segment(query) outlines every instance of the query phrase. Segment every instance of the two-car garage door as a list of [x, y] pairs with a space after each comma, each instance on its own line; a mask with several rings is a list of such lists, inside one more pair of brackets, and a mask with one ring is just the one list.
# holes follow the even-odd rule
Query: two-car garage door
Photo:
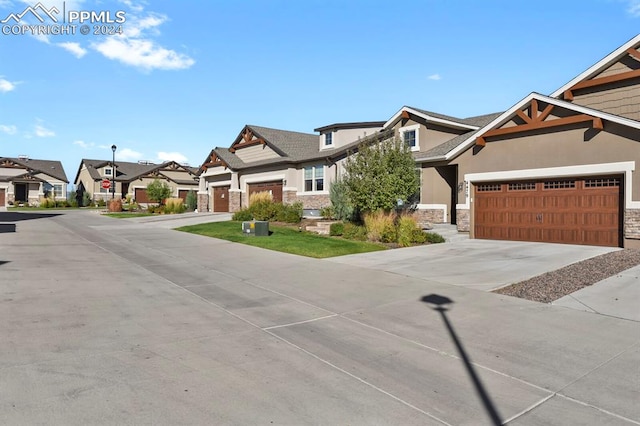
[[621, 247], [622, 237], [621, 218], [622, 180], [619, 176], [560, 179], [482, 183], [475, 184], [474, 215], [474, 238], [578, 244]]

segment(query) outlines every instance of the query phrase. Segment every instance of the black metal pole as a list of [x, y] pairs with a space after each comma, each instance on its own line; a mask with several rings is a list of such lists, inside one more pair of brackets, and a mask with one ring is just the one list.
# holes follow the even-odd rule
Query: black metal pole
[[116, 171], [115, 162], [115, 152], [117, 148], [115, 145], [112, 145], [112, 181], [111, 185], [112, 195], [112, 201], [115, 197], [115, 175]]

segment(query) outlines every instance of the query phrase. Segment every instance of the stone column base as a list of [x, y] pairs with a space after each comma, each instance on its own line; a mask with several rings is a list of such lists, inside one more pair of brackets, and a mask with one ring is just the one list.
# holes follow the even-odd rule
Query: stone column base
[[239, 211], [241, 208], [241, 192], [237, 191], [230, 190], [229, 193], [229, 212], [233, 213]]
[[456, 216], [457, 230], [460, 232], [470, 232], [470, 210], [466, 209], [456, 209]]
[[209, 210], [209, 195], [207, 194], [198, 193], [197, 196], [197, 206], [198, 212], [208, 212]]

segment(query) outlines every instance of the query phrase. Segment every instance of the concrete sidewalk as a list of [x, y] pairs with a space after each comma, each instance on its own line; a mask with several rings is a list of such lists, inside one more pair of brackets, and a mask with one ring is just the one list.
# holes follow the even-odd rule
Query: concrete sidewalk
[[565, 307], [614, 317], [627, 319], [640, 322], [640, 266], [636, 266], [597, 283], [580, 290], [555, 301], [553, 305]]
[[146, 225], [88, 214], [77, 213], [17, 222], [17, 232], [0, 236], [0, 424], [332, 424], [473, 425], [502, 423], [532, 425], [601, 424], [640, 424], [640, 383], [637, 366], [640, 361], [640, 323], [521, 300], [434, 281], [342, 263], [314, 260]]

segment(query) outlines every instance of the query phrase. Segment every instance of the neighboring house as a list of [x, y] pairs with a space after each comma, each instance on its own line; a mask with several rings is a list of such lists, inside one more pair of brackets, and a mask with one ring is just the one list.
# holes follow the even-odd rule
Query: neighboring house
[[357, 146], [359, 140], [376, 135], [385, 122], [361, 122], [336, 124], [317, 129], [321, 134], [311, 134], [280, 130], [250, 125], [245, 126], [229, 148], [216, 148], [211, 151], [200, 168], [200, 189], [198, 195], [198, 211], [234, 212], [248, 205], [250, 195], [255, 192], [270, 191], [275, 201], [289, 203], [301, 201], [307, 215], [317, 215], [320, 208], [330, 205], [329, 190], [331, 183], [339, 175], [340, 163], [345, 157], [348, 150]]
[[39, 205], [42, 198], [47, 196], [62, 200], [66, 199], [68, 181], [61, 162], [57, 161], [30, 159], [24, 155], [18, 158], [0, 157], [0, 207], [22, 203], [32, 205]]
[[[136, 202], [145, 204], [151, 202], [147, 197], [146, 189], [147, 185], [157, 179], [166, 181], [172, 190], [172, 197], [179, 197], [185, 199], [187, 194], [190, 190], [198, 190], [197, 168], [186, 166], [173, 161], [157, 164], [142, 161], [137, 163], [116, 161], [114, 169], [112, 161], [82, 159], [74, 182], [78, 190], [89, 193], [92, 200], [103, 200], [113, 197], [124, 198], [129, 194]], [[115, 183], [115, 191], [103, 188], [101, 182], [106, 179]]]
[[[640, 160], [640, 38], [639, 35], [548, 96], [532, 93], [473, 133], [452, 139], [418, 157], [423, 171], [447, 167], [455, 168], [457, 176], [457, 204], [450, 220], [462, 231], [468, 231], [473, 238], [534, 241], [626, 247], [640, 247], [640, 173], [636, 169]], [[429, 183], [423, 180], [423, 185], [432, 185], [433, 196], [451, 186], [444, 177], [431, 172], [434, 179]]]
[[247, 125], [229, 148], [214, 148], [200, 168], [199, 211], [236, 211], [248, 204], [248, 197], [253, 191], [270, 190], [278, 202], [301, 201], [308, 212], [329, 205], [329, 187], [341, 173], [344, 160], [367, 137], [400, 137], [412, 148], [421, 177], [420, 201], [415, 214], [421, 223], [450, 223], [475, 238], [550, 242], [640, 248], [640, 172], [635, 170], [640, 156], [640, 34], [548, 96], [532, 93], [504, 112], [462, 119], [404, 106], [386, 122], [336, 124], [315, 129], [319, 134], [299, 133]]

